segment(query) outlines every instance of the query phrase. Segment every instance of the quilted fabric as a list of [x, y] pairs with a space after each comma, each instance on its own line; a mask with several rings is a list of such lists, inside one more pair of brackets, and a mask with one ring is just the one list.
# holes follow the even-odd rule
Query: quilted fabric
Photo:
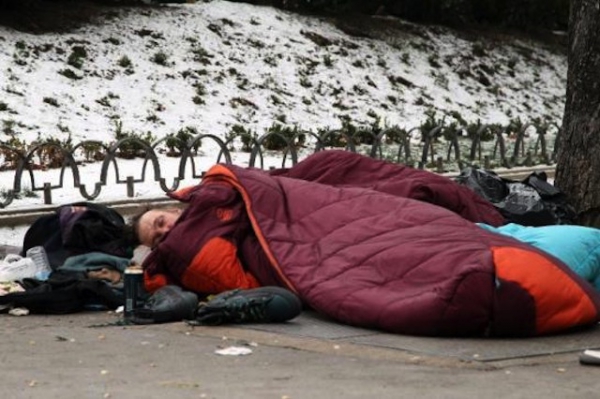
[[282, 176], [316, 182], [337, 187], [360, 187], [435, 204], [452, 211], [473, 222], [480, 222], [495, 226], [504, 224], [504, 218], [491, 202], [484, 199], [466, 186], [460, 185], [448, 178], [426, 171], [363, 156], [348, 151], [332, 150], [318, 152], [310, 156], [290, 169], [281, 169], [270, 171], [271, 175]]
[[[201, 293], [214, 293], [206, 291], [275, 283], [295, 291], [308, 306], [341, 322], [405, 334], [456, 336], [474, 335], [521, 336], [553, 333], [598, 322], [599, 301], [596, 292], [558, 260], [535, 248], [506, 236], [486, 231], [453, 211], [422, 201], [398, 196], [368, 187], [337, 186], [286, 176], [284, 171], [270, 173], [228, 165], [218, 165], [210, 169], [201, 185], [178, 193], [176, 197], [190, 204], [176, 225], [144, 263], [147, 283], [157, 280], [172, 281]], [[231, 246], [209, 246], [216, 239], [229, 242]]]

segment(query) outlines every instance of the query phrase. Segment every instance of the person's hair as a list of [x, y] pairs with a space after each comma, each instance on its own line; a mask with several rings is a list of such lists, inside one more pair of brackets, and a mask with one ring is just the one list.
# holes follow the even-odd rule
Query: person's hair
[[129, 234], [131, 242], [134, 242], [135, 246], [139, 246], [141, 244], [139, 236], [139, 229], [140, 219], [149, 211], [154, 208], [150, 207], [152, 206], [147, 205], [140, 211], [129, 219], [128, 228], [128, 232], [125, 234]]

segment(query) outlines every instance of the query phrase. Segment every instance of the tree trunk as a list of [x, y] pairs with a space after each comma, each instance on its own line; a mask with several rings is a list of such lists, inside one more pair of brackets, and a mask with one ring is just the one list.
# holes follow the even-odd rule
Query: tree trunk
[[559, 135], [555, 184], [570, 197], [579, 215], [578, 222], [581, 224], [600, 228], [600, 36], [600, 4], [599, 0], [571, 0], [571, 11], [569, 25], [569, 42], [567, 91], [562, 133]]

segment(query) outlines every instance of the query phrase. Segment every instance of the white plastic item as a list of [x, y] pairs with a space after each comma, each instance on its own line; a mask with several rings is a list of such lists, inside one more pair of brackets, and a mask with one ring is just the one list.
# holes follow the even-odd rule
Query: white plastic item
[[41, 276], [47, 276], [52, 270], [47, 254], [43, 246], [36, 246], [31, 248], [26, 251], [26, 257], [32, 259], [35, 264], [37, 269], [35, 275], [36, 277]]
[[253, 352], [252, 349], [245, 347], [234, 346], [230, 346], [230, 347], [220, 349], [215, 351], [216, 354], [226, 356], [242, 356], [251, 354]]
[[36, 274], [38, 270], [34, 261], [29, 258], [24, 258], [18, 255], [12, 254], [8, 254], [0, 263], [0, 281], [6, 282], [7, 281], [16, 281], [28, 278], [33, 278]]

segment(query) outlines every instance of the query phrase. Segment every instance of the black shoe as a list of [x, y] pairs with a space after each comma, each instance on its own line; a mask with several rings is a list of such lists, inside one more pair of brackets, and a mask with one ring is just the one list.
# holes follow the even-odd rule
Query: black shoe
[[198, 325], [218, 325], [228, 323], [249, 323], [282, 322], [292, 319], [300, 314], [302, 310], [301, 302], [295, 294], [281, 287], [268, 286], [253, 289], [243, 290], [238, 289], [221, 293], [206, 303], [201, 303], [198, 308], [196, 320], [192, 320], [189, 324]]
[[135, 324], [143, 324], [162, 323], [186, 320], [187, 319], [194, 319], [198, 301], [197, 295], [189, 291], [185, 291], [179, 287], [174, 285], [168, 285], [161, 288], [154, 293], [147, 299], [142, 307], [133, 310], [133, 317], [129, 321]]

